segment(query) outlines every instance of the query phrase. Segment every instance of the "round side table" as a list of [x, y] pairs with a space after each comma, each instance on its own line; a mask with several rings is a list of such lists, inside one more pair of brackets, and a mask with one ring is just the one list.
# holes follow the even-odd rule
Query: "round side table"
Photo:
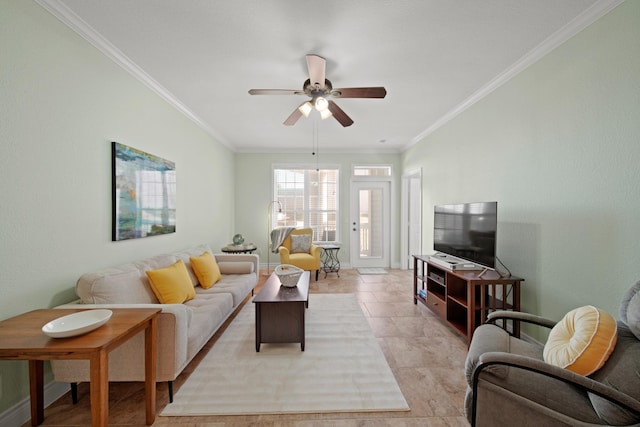
[[252, 253], [258, 248], [254, 245], [228, 245], [220, 249], [224, 253], [234, 253], [239, 254], [241, 253], [248, 254]]

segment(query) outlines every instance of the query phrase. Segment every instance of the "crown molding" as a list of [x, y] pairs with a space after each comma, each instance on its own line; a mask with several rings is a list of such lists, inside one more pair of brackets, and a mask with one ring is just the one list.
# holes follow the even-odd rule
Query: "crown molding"
[[[451, 120], [535, 63], [543, 57], [602, 17], [626, 0], [599, 0], [586, 10], [562, 28], [550, 36], [508, 68], [496, 76], [468, 98], [437, 120], [398, 151], [403, 152], [443, 126]], [[194, 113], [169, 91], [156, 81], [122, 52], [59, 0], [34, 0], [42, 7], [86, 40], [100, 51], [175, 108], [216, 140], [235, 152], [239, 151], [231, 143]], [[241, 151], [248, 152], [248, 148]]]
[[626, 0], [599, 0], [559, 30], [554, 33], [509, 67], [495, 77], [464, 101], [444, 115], [425, 130], [413, 138], [404, 148], [405, 151], [432, 133], [501, 86], [551, 52], [624, 2]]
[[193, 112], [168, 90], [155, 80], [133, 61], [107, 40], [74, 12], [59, 0], [36, 0], [34, 1], [78, 34], [114, 62], [124, 69], [201, 128], [217, 141], [234, 151], [236, 150], [228, 141]]

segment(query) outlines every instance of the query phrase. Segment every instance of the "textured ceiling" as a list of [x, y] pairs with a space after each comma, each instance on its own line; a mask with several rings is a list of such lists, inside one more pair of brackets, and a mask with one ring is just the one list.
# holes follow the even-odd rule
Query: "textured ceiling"
[[[303, 152], [311, 149], [315, 131], [320, 149], [326, 152], [400, 152], [531, 63], [620, 2], [615, 0], [330, 0], [321, 1], [291, 0], [196, 1], [192, 0], [36, 0], [164, 96], [224, 144], [239, 152]], [[305, 55], [312, 52], [327, 58], [326, 74], [335, 87], [384, 86], [388, 90], [386, 99], [335, 99], [339, 106], [355, 121], [351, 127], [343, 128], [333, 118], [323, 121], [315, 114], [290, 127], [281, 124], [304, 99], [300, 96], [250, 96], [247, 91], [252, 88], [301, 89], [307, 75]]]

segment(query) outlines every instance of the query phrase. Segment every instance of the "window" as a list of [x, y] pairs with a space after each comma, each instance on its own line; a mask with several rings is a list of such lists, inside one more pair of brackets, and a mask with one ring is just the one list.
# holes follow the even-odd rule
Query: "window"
[[281, 203], [282, 212], [272, 216], [273, 227], [286, 226], [313, 228], [313, 241], [333, 242], [338, 240], [338, 207], [339, 169], [336, 167], [323, 169], [287, 168], [274, 168], [274, 199]]
[[391, 166], [381, 165], [353, 165], [353, 176], [357, 176], [364, 177], [364, 176], [371, 177], [391, 177]]

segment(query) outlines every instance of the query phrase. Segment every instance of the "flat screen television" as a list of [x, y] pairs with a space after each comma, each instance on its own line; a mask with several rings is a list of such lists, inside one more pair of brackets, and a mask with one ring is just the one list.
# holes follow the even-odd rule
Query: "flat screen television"
[[497, 223], [497, 202], [480, 202], [472, 203], [441, 205], [434, 207], [434, 250], [438, 252], [467, 260], [485, 267], [495, 268]]

